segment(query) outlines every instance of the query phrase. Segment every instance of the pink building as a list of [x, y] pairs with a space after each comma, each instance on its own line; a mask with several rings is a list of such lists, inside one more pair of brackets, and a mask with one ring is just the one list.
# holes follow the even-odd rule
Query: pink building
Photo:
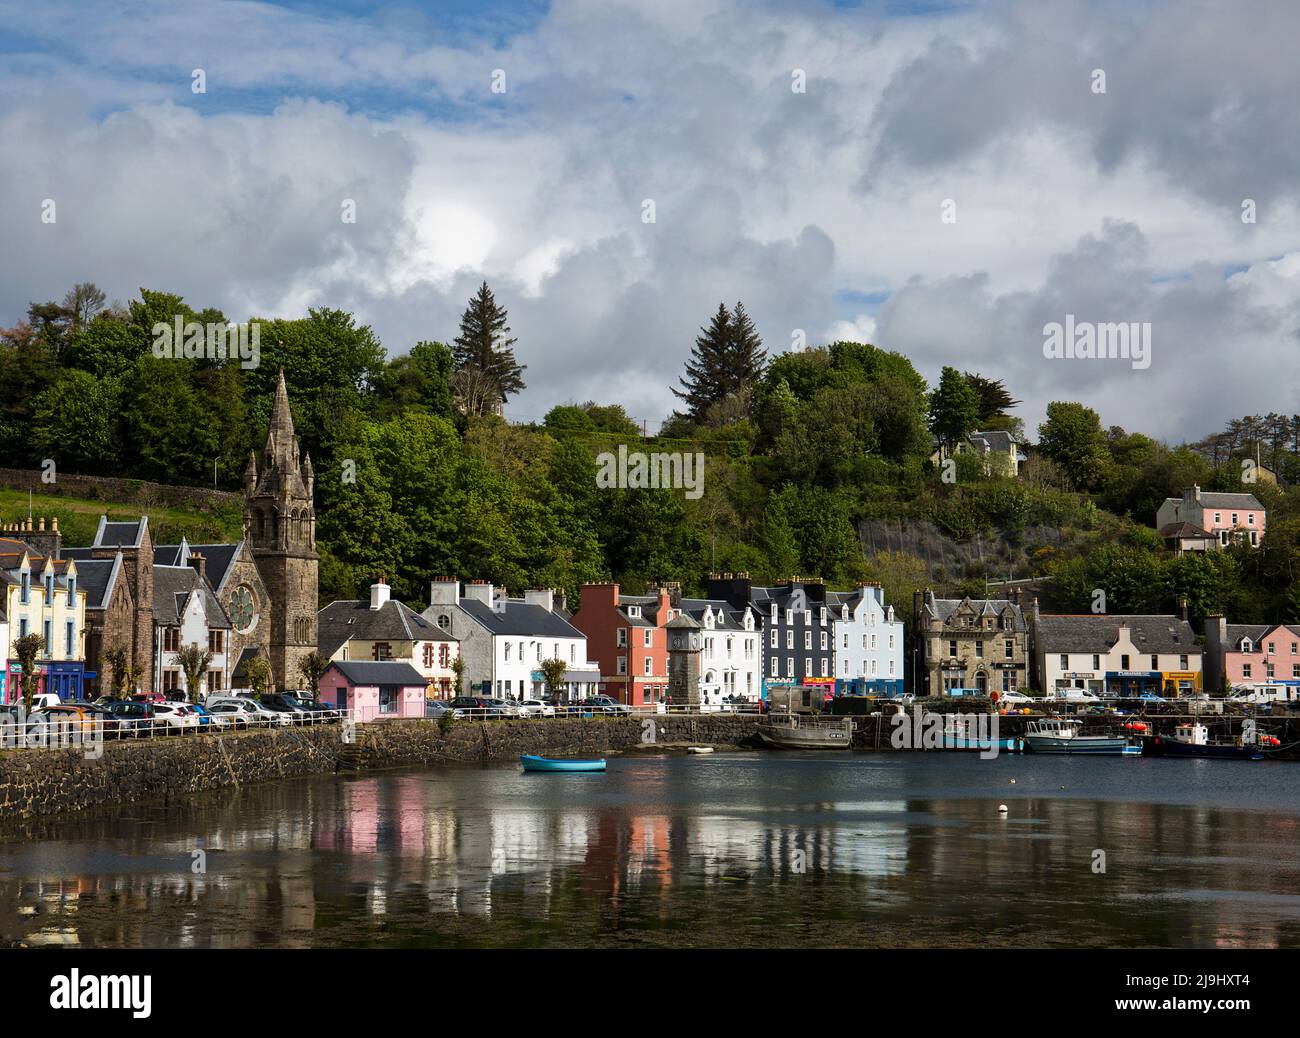
[[321, 677], [318, 686], [319, 702], [342, 711], [350, 719], [360, 723], [388, 718], [425, 716], [426, 679], [407, 662], [354, 660], [332, 662]]
[[1167, 498], [1157, 511], [1156, 525], [1162, 537], [1176, 551], [1202, 550], [1226, 546], [1234, 540], [1258, 547], [1264, 535], [1266, 523], [1266, 511], [1252, 493], [1203, 493], [1198, 485], [1185, 490], [1182, 498]]
[[1237, 687], [1265, 683], [1300, 684], [1300, 626], [1274, 625], [1230, 625], [1222, 616], [1208, 616], [1206, 620], [1206, 674], [1207, 690], [1226, 693]]

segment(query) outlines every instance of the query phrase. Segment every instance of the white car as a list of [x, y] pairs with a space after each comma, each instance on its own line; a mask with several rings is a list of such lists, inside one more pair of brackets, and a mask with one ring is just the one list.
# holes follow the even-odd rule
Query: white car
[[254, 699], [240, 696], [210, 700], [206, 707], [211, 711], [218, 707], [233, 707], [252, 725], [268, 726], [273, 725], [292, 726], [294, 717], [292, 713], [269, 710]]
[[1053, 698], [1069, 702], [1082, 703], [1101, 703], [1100, 697], [1081, 688], [1069, 688], [1056, 690]]
[[182, 731], [196, 729], [201, 726], [202, 722], [198, 714], [190, 709], [187, 705], [174, 702], [152, 704], [154, 724], [155, 729], [169, 728]]
[[1035, 702], [1034, 698], [1016, 691], [1000, 691], [998, 702], [1003, 703], [1019, 705], [1029, 705]]
[[526, 699], [519, 705], [525, 716], [556, 717], [556, 711], [554, 706], [541, 700], [535, 699]]

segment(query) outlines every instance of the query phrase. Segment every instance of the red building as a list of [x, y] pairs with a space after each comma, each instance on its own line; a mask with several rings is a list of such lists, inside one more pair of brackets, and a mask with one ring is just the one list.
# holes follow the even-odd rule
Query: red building
[[615, 699], [632, 706], [643, 706], [666, 702], [668, 691], [667, 643], [666, 625], [675, 616], [668, 589], [661, 588], [653, 595], [638, 596], [621, 595], [618, 583], [582, 585], [579, 609], [570, 622], [587, 636], [588, 658], [598, 663], [601, 674], [601, 691]]

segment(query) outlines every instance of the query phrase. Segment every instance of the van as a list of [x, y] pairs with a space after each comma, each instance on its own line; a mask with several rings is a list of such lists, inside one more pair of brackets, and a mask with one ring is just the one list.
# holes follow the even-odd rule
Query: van
[[1227, 702], [1240, 705], [1251, 704], [1259, 705], [1278, 702], [1283, 703], [1300, 700], [1300, 686], [1280, 683], [1261, 683], [1253, 685], [1239, 686], [1227, 697]]

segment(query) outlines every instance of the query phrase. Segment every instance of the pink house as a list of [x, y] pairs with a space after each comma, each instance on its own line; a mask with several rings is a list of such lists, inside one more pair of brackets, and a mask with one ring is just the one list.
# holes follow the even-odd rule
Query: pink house
[[426, 679], [406, 661], [333, 661], [321, 677], [318, 684], [319, 702], [343, 711], [352, 721], [367, 722], [388, 718], [425, 716]]
[[1209, 616], [1206, 620], [1206, 668], [1207, 690], [1226, 693], [1237, 687], [1261, 683], [1300, 684], [1300, 626], [1274, 625], [1230, 625], [1222, 616]]
[[1226, 546], [1234, 540], [1257, 547], [1265, 534], [1266, 510], [1252, 493], [1203, 493], [1198, 485], [1183, 492], [1183, 498], [1167, 498], [1157, 511], [1156, 525], [1161, 536], [1177, 551], [1200, 550]]

